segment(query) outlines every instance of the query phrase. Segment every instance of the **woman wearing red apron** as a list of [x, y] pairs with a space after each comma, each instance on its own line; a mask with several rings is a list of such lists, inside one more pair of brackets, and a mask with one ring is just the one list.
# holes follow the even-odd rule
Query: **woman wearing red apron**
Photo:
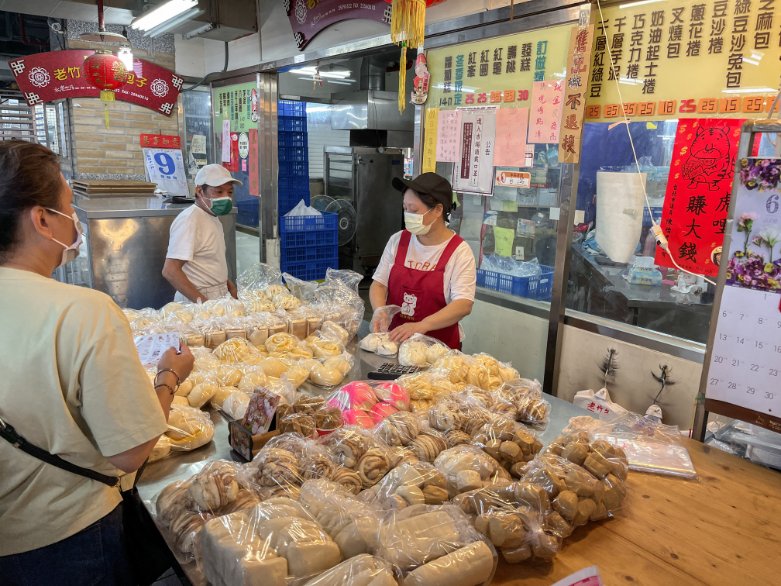
[[461, 349], [460, 320], [471, 312], [474, 300], [476, 281], [475, 259], [469, 246], [446, 225], [452, 206], [452, 189], [448, 181], [435, 173], [425, 173], [412, 180], [394, 179], [393, 186], [403, 192], [405, 229], [390, 238], [374, 276], [370, 292], [370, 300], [378, 318], [372, 321], [376, 329], [385, 325], [377, 308], [395, 304], [401, 308], [389, 325], [390, 338], [400, 343], [417, 332], [439, 339], [452, 348]]

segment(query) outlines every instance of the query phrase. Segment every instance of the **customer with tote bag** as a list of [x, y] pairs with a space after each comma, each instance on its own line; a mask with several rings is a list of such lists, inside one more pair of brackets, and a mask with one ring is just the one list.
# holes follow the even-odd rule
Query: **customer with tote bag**
[[52, 271], [77, 257], [82, 231], [72, 205], [72, 193], [60, 171], [57, 156], [43, 146], [20, 141], [0, 142], [0, 365], [0, 525], [0, 583], [5, 585], [50, 584], [122, 584], [131, 581], [123, 540], [121, 497], [116, 477], [139, 470], [167, 425], [166, 421], [176, 387], [192, 370], [193, 356], [186, 347], [166, 351], [160, 360], [154, 388], [140, 362], [127, 319], [117, 305], [102, 292], [60, 283], [51, 278]]

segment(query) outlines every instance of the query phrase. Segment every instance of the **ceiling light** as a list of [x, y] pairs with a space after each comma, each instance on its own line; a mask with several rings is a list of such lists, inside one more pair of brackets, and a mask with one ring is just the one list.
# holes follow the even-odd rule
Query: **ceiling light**
[[663, 0], [639, 0], [641, 1], [626, 3], [628, 4], [623, 4], [619, 6], [619, 9], [625, 9], [645, 5], [655, 3], [662, 1]]
[[151, 10], [145, 14], [135, 19], [131, 24], [131, 28], [144, 31], [148, 31], [171, 19], [176, 17], [198, 5], [198, 0], [171, 0]]
[[117, 53], [117, 56], [124, 66], [127, 71], [134, 71], [134, 59], [131, 47], [127, 46], [123, 46], [125, 47], [120, 47]]
[[[349, 70], [334, 70], [322, 71], [319, 71], [319, 76], [323, 78], [340, 79], [348, 79], [351, 73]], [[306, 66], [289, 70], [289, 73], [300, 75], [314, 75], [318, 72], [316, 67], [312, 66]]]
[[728, 89], [722, 90], [722, 93], [733, 94], [740, 94], [763, 93], [774, 94], [777, 90], [773, 88], [767, 87], [758, 87], [756, 88]]

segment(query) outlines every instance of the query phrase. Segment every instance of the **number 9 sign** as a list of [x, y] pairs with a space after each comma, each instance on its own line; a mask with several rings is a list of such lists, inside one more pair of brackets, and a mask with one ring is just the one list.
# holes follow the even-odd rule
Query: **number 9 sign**
[[156, 184], [158, 189], [165, 192], [169, 195], [189, 196], [189, 192], [182, 153], [180, 149], [169, 149], [143, 148], [147, 180]]

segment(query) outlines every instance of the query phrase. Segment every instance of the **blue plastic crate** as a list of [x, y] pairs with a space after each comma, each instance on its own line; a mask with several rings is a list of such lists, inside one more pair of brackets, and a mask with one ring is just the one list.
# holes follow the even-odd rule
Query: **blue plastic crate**
[[280, 193], [297, 192], [309, 192], [309, 180], [308, 176], [304, 177], [299, 176], [295, 177], [287, 177], [283, 176], [278, 178], [278, 190]]
[[[642, 223], [643, 227], [648, 227], [652, 225], [651, 217], [648, 206], [643, 206], [643, 221]], [[651, 210], [653, 213], [653, 217], [656, 223], [660, 223], [662, 215], [663, 207], [652, 207]]]
[[255, 227], [259, 227], [259, 199], [254, 197], [253, 198], [235, 202], [238, 211], [236, 219], [237, 223], [246, 226]]
[[307, 121], [305, 117], [281, 116], [278, 119], [278, 130], [285, 132], [307, 132]]
[[284, 164], [291, 163], [308, 163], [308, 150], [306, 147], [290, 146], [284, 147], [280, 146], [278, 149], [278, 156], [280, 167]]
[[308, 138], [306, 132], [283, 132], [278, 132], [278, 144], [279, 148], [298, 147], [302, 147], [306, 148], [308, 145]]
[[282, 271], [290, 274], [299, 279], [309, 281], [320, 280], [324, 279], [328, 268], [338, 268], [338, 255], [329, 259], [310, 262], [288, 262], [282, 261], [281, 264]]
[[304, 177], [308, 178], [309, 173], [308, 164], [306, 161], [297, 162], [279, 161], [279, 177]]
[[306, 117], [306, 103], [304, 102], [279, 100], [278, 105], [278, 116], [291, 117]]
[[321, 232], [338, 231], [338, 214], [330, 213], [324, 213], [319, 216], [284, 216], [280, 217], [280, 234], [295, 232], [316, 231]]
[[553, 278], [553, 268], [542, 264], [540, 276], [519, 277], [481, 269], [477, 269], [477, 285], [511, 295], [519, 296], [537, 300], [550, 300], [552, 292]]

